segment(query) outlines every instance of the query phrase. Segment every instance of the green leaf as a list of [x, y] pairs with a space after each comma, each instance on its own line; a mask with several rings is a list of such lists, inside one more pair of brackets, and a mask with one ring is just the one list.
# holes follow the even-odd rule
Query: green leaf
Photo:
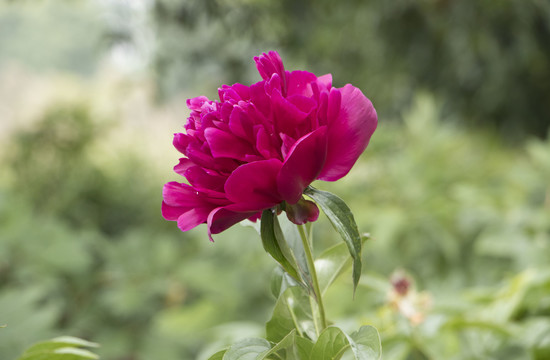
[[26, 353], [31, 352], [46, 350], [51, 350], [59, 348], [68, 347], [77, 347], [75, 348], [84, 347], [92, 347], [94, 348], [99, 347], [99, 344], [87, 341], [79, 338], [68, 336], [62, 336], [46, 341], [35, 344], [26, 350]]
[[248, 338], [250, 339], [245, 339], [234, 344], [227, 350], [222, 359], [225, 360], [255, 360], [259, 359], [262, 354], [271, 349], [271, 344], [267, 340], [258, 338]]
[[311, 353], [314, 345], [314, 343], [310, 340], [306, 338], [297, 336], [295, 338], [295, 345], [294, 349], [295, 351], [294, 355], [300, 360], [305, 359], [309, 359]]
[[381, 340], [377, 329], [372, 326], [362, 326], [358, 331], [353, 333], [351, 336], [350, 346], [356, 358], [361, 360], [380, 359], [382, 351]]
[[291, 251], [293, 258], [296, 262], [297, 268], [303, 282], [310, 291], [313, 291], [313, 284], [310, 272], [308, 266], [306, 254], [297, 225], [293, 223], [285, 216], [279, 216], [276, 221], [280, 228], [283, 236]]
[[[321, 292], [323, 295], [331, 284], [343, 273], [351, 266], [352, 262], [346, 243], [341, 243], [331, 247], [323, 252], [315, 261], [315, 266]], [[361, 242], [364, 242], [368, 237], [363, 237]]]
[[261, 236], [263, 247], [283, 268], [283, 269], [299, 282], [300, 278], [298, 274], [296, 262], [293, 258], [291, 253], [279, 227], [277, 221], [277, 215], [269, 209], [263, 211], [261, 218]]
[[[280, 342], [275, 345], [269, 350], [268, 350], [261, 355], [261, 356], [256, 359], [259, 360], [267, 359], [267, 357], [278, 352], [280, 352], [289, 348], [293, 347], [294, 343], [295, 345], [296, 330], [293, 330], [283, 338]], [[290, 356], [283, 357], [287, 360], [290, 360]]]
[[270, 287], [271, 291], [275, 298], [279, 298], [281, 295], [287, 288], [303, 285], [299, 283], [280, 267], [276, 267], [273, 271], [270, 283]]
[[332, 326], [325, 329], [321, 334], [311, 350], [309, 360], [335, 360], [340, 359], [345, 352], [351, 349], [353, 355], [353, 359], [358, 360], [377, 360], [381, 358], [381, 351], [380, 338], [376, 329], [371, 326], [362, 326], [359, 330], [350, 336], [337, 327]]
[[307, 292], [301, 287], [291, 287], [284, 291], [277, 301], [271, 318], [266, 324], [266, 336], [267, 340], [277, 343], [281, 341], [288, 334], [295, 329], [300, 336], [306, 334], [311, 337], [315, 337], [315, 331], [311, 313], [311, 309]]
[[226, 349], [219, 351], [212, 355], [208, 360], [223, 360], [223, 357], [227, 351], [227, 349]]
[[338, 232], [347, 246], [350, 254], [353, 260], [353, 276], [354, 292], [358, 285], [361, 274], [362, 262], [361, 264], [362, 241], [355, 220], [351, 211], [344, 201], [335, 195], [329, 192], [319, 190], [309, 186], [304, 193], [315, 201], [319, 205], [334, 227]]
[[348, 339], [345, 333], [339, 328], [330, 326], [326, 328], [320, 335], [317, 341], [314, 345], [311, 352], [310, 357], [311, 360], [330, 360], [339, 359], [349, 345]]
[[98, 359], [99, 357], [91, 352], [81, 348], [86, 347], [98, 347], [98, 344], [74, 337], [65, 336], [63, 337], [59, 337], [51, 340], [38, 343], [32, 346], [24, 352], [22, 356], [17, 360], [73, 360], [94, 359]]

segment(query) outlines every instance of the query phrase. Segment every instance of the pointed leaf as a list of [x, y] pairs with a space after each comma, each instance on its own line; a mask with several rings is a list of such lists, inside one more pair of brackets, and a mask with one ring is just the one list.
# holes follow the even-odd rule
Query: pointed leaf
[[302, 335], [306, 334], [311, 337], [314, 337], [315, 331], [311, 313], [311, 309], [307, 292], [301, 287], [290, 287], [278, 299], [271, 318], [266, 324], [266, 336], [267, 340], [277, 343], [281, 341], [286, 335], [296, 328], [298, 335]]
[[310, 357], [311, 360], [330, 360], [339, 359], [349, 345], [348, 339], [344, 332], [339, 328], [331, 326], [325, 329], [320, 335], [317, 341], [313, 346]]
[[313, 291], [313, 284], [307, 262], [307, 258], [297, 226], [293, 223], [285, 216], [279, 216], [276, 222], [276, 226], [278, 224], [283, 237], [291, 251], [293, 258], [296, 262], [297, 268], [302, 280], [310, 291]]
[[271, 347], [270, 343], [267, 340], [258, 338], [249, 338], [232, 345], [223, 356], [222, 360], [257, 360], [261, 354], [269, 350]]
[[[257, 360], [261, 360], [266, 359], [271, 355], [276, 353], [287, 349], [292, 347], [294, 345], [295, 341], [295, 337], [296, 331], [292, 330], [288, 335], [283, 338], [280, 342], [275, 345], [269, 350], [268, 350], [261, 354], [261, 356], [257, 358]], [[288, 356], [283, 357], [288, 360], [290, 360]]]
[[268, 209], [263, 211], [261, 218], [261, 237], [264, 248], [283, 268], [289, 274], [298, 281], [301, 281], [297, 271], [295, 262], [290, 255], [290, 250], [281, 235], [280, 229], [276, 229], [276, 223], [275, 223], [277, 215], [272, 211]]
[[70, 347], [65, 347], [52, 350], [48, 350], [34, 351], [30, 353], [26, 353], [17, 360], [87, 360], [91, 359], [93, 360], [100, 359], [97, 355], [90, 352], [90, 351], [78, 348]]
[[96, 354], [81, 348], [86, 347], [97, 347], [100, 345], [74, 337], [65, 336], [46, 341], [41, 342], [32, 346], [24, 352], [22, 356], [17, 359], [20, 360], [75, 360], [96, 359], [100, 358]]
[[355, 220], [351, 211], [344, 201], [335, 195], [329, 192], [319, 190], [309, 186], [304, 193], [315, 201], [321, 208], [348, 247], [348, 250], [353, 260], [353, 273], [352, 273], [354, 288], [354, 292], [358, 284], [361, 274], [361, 269], [362, 265], [361, 261], [362, 241]]
[[[352, 263], [352, 258], [351, 258], [346, 243], [340, 243], [324, 251], [315, 261], [315, 266], [321, 292], [323, 295], [331, 284], [343, 273], [348, 270]], [[363, 237], [361, 242], [364, 242], [368, 237]]]
[[333, 360], [340, 359], [345, 352], [351, 349], [353, 355], [353, 359], [358, 360], [379, 360], [381, 357], [381, 351], [380, 338], [376, 329], [371, 326], [364, 326], [350, 336], [337, 327], [332, 326], [327, 328], [320, 334], [319, 338], [312, 348], [309, 360]]
[[362, 326], [359, 330], [351, 335], [351, 339], [354, 341], [350, 341], [350, 345], [355, 355], [356, 359], [367, 360], [377, 360], [381, 358], [382, 349], [381, 344], [381, 340], [378, 331], [372, 326]]
[[296, 336], [295, 341], [295, 346], [294, 350], [295, 350], [294, 354], [296, 358], [301, 360], [304, 359], [309, 359], [312, 349], [314, 345], [312, 341], [306, 338], [302, 337]]
[[223, 360], [223, 357], [227, 351], [227, 349], [226, 349], [219, 351], [212, 355], [208, 360]]
[[51, 350], [66, 347], [98, 347], [99, 344], [87, 341], [79, 338], [67, 336], [62, 336], [50, 340], [37, 343], [33, 345], [25, 351], [25, 353], [36, 352], [34, 351]]
[[274, 297], [278, 299], [281, 295], [287, 288], [301, 285], [286, 272], [280, 267], [276, 267], [273, 271], [271, 280], [270, 285], [271, 291]]

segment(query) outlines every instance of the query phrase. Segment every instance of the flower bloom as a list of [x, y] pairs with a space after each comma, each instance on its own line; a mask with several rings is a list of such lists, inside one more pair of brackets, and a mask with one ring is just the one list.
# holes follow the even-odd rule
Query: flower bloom
[[271, 51], [253, 59], [263, 80], [249, 86], [237, 83], [231, 86], [224, 85], [218, 89], [219, 100], [210, 100], [203, 95], [186, 101], [191, 112], [184, 127], [187, 132], [175, 134], [173, 142], [176, 149], [185, 155], [174, 168], [175, 172], [185, 177], [188, 183], [170, 182], [164, 185], [162, 211], [165, 219], [175, 221], [183, 232], [203, 223], [207, 223], [209, 236], [216, 234], [247, 218], [254, 221], [260, 217], [263, 210], [278, 206], [286, 211], [292, 221], [299, 224], [316, 220], [319, 212], [315, 204], [302, 198], [303, 191], [315, 180], [336, 181], [347, 174], [367, 146], [377, 124], [377, 114], [370, 100], [357, 88], [349, 84], [341, 88], [332, 87], [332, 78], [330, 74], [318, 77], [307, 71], [286, 71], [278, 52]]

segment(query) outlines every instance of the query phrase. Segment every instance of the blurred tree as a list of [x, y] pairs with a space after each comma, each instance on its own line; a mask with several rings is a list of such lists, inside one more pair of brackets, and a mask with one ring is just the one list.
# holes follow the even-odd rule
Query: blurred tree
[[95, 5], [91, 2], [66, 2], [42, 1], [36, 2], [16, 1], [0, 3], [0, 42], [2, 50], [0, 54], [0, 65], [12, 62], [23, 64], [29, 68], [41, 71], [66, 71], [84, 75], [89, 75], [94, 72], [99, 59], [102, 39], [103, 35], [106, 30]]
[[384, 118], [400, 113], [419, 89], [429, 90], [445, 102], [444, 112], [456, 114], [474, 124], [484, 124], [497, 127], [503, 134], [516, 137], [524, 132], [546, 137], [550, 119], [550, 3], [536, 0], [478, 1], [473, 0], [456, 2], [443, 0], [376, 2], [354, 0], [336, 3], [328, 0], [286, 0], [278, 1], [256, 0], [207, 0], [199, 2], [187, 0], [156, 0], [153, 7], [158, 43], [155, 65], [159, 78], [159, 89], [164, 96], [193, 86], [195, 91], [214, 87], [222, 82], [250, 81], [256, 78], [250, 57], [271, 48], [283, 52], [288, 69], [305, 68], [320, 73], [331, 71], [335, 76], [337, 86], [350, 81], [362, 88], [373, 101]]
[[[19, 196], [32, 206], [35, 213], [54, 215], [76, 227], [96, 226], [103, 232], [110, 235], [119, 234], [146, 220], [159, 219], [152, 224], [164, 224], [157, 215], [158, 209], [158, 199], [150, 195], [155, 193], [157, 184], [151, 184], [143, 179], [144, 165], [133, 155], [118, 153], [117, 157], [121, 163], [116, 173], [108, 172], [98, 167], [92, 158], [92, 146], [107, 129], [94, 118], [88, 105], [80, 103], [60, 103], [50, 107], [31, 129], [23, 129], [16, 133], [7, 152], [7, 166], [12, 170]], [[139, 179], [139, 186], [131, 186]]]

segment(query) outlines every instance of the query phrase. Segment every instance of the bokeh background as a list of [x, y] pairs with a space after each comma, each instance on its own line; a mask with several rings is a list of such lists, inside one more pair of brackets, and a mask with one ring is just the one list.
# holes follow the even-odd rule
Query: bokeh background
[[[384, 359], [550, 359], [550, 31], [550, 3], [543, 0], [425, 0], [421, 1], [237, 0], [72, 0], [0, 1], [0, 326], [0, 358], [14, 359], [33, 342], [61, 335], [75, 335], [100, 343], [102, 360], [204, 359], [233, 340], [261, 335], [274, 303], [268, 282], [276, 263], [264, 252], [254, 228], [238, 225], [209, 242], [203, 226], [184, 234], [160, 216], [161, 185], [179, 177], [171, 170], [180, 157], [171, 144], [172, 134], [180, 131], [187, 116], [185, 98], [201, 95], [216, 96], [218, 85], [259, 81], [252, 57], [270, 49], [280, 51], [287, 69], [305, 69], [319, 74], [332, 73], [336, 87], [353, 82], [372, 100], [379, 114], [379, 126], [367, 150], [350, 174], [337, 183], [317, 183], [316, 187], [337, 193], [352, 208], [361, 231], [372, 234], [364, 249], [364, 275], [354, 300], [349, 276], [344, 276], [327, 296], [328, 316], [338, 325], [355, 329], [362, 324], [374, 324], [383, 336]], [[318, 251], [339, 241], [323, 218], [319, 221], [315, 246]], [[407, 291], [395, 284], [411, 284]]]

